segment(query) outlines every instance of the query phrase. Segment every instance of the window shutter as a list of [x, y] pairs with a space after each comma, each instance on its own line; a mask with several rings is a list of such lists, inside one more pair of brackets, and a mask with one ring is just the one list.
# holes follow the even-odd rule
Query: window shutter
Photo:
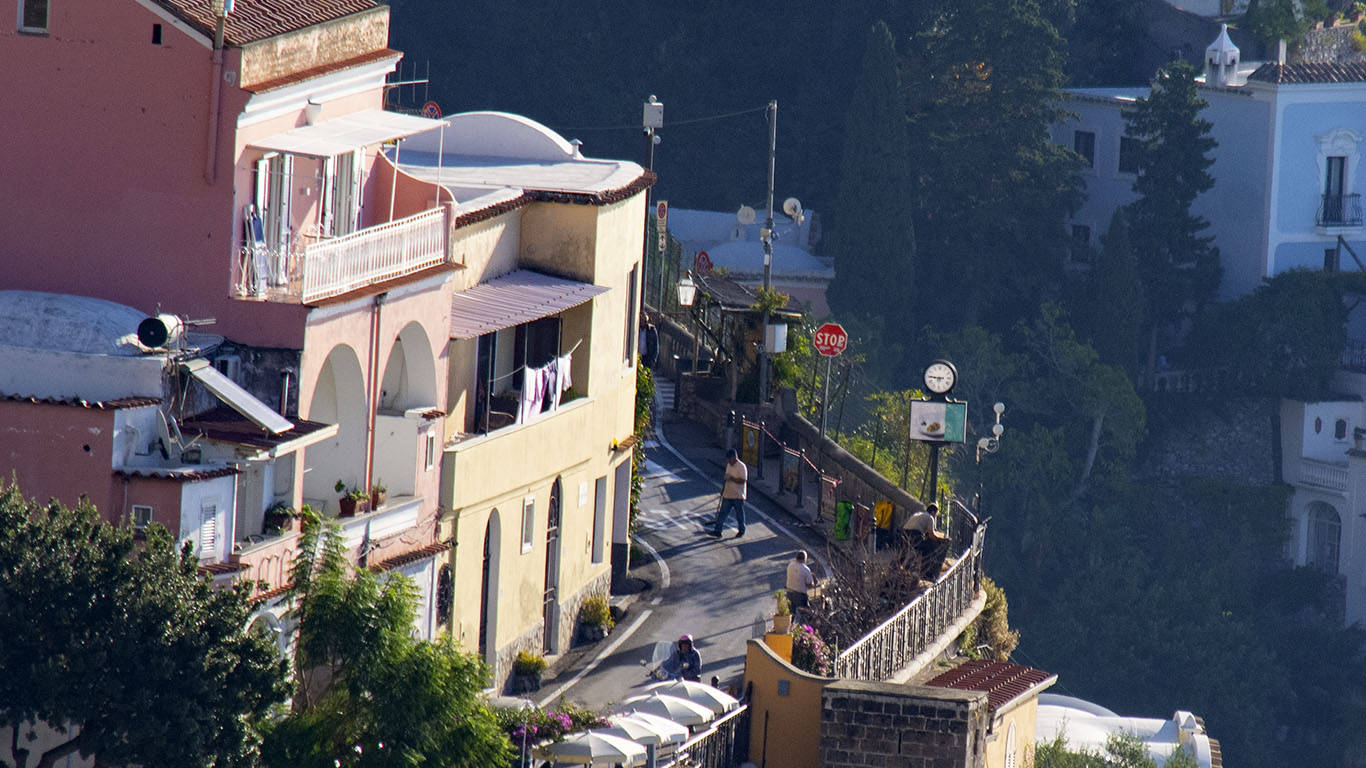
[[217, 550], [216, 542], [217, 538], [216, 501], [204, 501], [201, 510], [200, 543], [200, 558], [216, 556]]

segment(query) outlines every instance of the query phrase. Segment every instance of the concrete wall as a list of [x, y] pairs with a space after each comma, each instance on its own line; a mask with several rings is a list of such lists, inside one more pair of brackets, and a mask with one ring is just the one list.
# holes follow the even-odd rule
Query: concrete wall
[[130, 357], [0, 346], [0, 393], [55, 399], [77, 399], [94, 401], [113, 400], [126, 397], [163, 397], [163, 370], [167, 366], [163, 356]]
[[287, 34], [273, 37], [248, 45], [243, 50], [240, 80], [244, 88], [297, 72], [345, 60], [388, 46], [389, 9], [386, 4], [374, 9]]
[[[107, 520], [116, 520], [122, 505], [122, 489], [112, 476], [112, 456], [114, 440], [114, 411], [72, 406], [0, 401], [0, 474], [7, 482], [13, 475], [26, 496], [42, 500], [54, 498], [69, 506], [76, 504], [82, 494], [87, 495]], [[175, 523], [166, 523], [174, 531]]]
[[756, 764], [799, 768], [820, 766], [821, 740], [822, 692], [836, 679], [809, 674], [794, 667], [761, 641], [752, 639], [747, 641], [745, 663], [745, 685], [750, 694], [750, 760]]
[[985, 768], [988, 719], [987, 693], [921, 686], [855, 681], [840, 681], [826, 687], [822, 696], [820, 764], [824, 768], [858, 768], [893, 765], [909, 768]]

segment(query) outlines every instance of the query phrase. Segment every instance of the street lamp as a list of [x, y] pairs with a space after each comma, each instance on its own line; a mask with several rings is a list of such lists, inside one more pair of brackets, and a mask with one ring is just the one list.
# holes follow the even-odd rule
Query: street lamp
[[980, 468], [982, 457], [984, 453], [990, 454], [999, 451], [1000, 439], [1004, 431], [1004, 427], [1001, 423], [1001, 417], [1005, 410], [1005, 405], [1001, 402], [997, 402], [992, 406], [995, 413], [995, 422], [991, 428], [991, 437], [980, 437], [976, 446], [976, 463], [978, 467], [979, 488], [976, 495], [975, 505], [977, 514], [980, 518], [981, 512], [982, 490], [983, 486]]
[[[677, 286], [678, 298], [678, 303], [682, 307], [691, 309], [695, 300], [697, 288], [689, 270], [684, 273]], [[696, 312], [688, 311], [692, 321], [691, 328], [694, 344], [691, 366], [692, 373], [696, 374], [698, 367], [698, 359], [700, 347], [700, 338], [696, 320]]]

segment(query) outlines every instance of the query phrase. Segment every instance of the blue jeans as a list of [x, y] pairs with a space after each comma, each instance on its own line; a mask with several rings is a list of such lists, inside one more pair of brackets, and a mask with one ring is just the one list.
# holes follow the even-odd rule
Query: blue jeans
[[715, 535], [720, 536], [732, 510], [736, 513], [738, 532], [744, 534], [746, 527], [746, 520], [743, 499], [722, 499], [721, 505], [713, 531]]

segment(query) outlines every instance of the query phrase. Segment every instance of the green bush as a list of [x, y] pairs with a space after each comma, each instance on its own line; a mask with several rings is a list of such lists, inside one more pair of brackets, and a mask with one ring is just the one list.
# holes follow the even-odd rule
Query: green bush
[[546, 668], [547, 664], [546, 660], [541, 656], [526, 650], [518, 651], [513, 664], [513, 670], [516, 675], [540, 677]]
[[579, 613], [579, 619], [582, 624], [593, 626], [599, 626], [607, 630], [611, 629], [614, 625], [607, 596], [595, 595], [588, 598], [582, 603]]

